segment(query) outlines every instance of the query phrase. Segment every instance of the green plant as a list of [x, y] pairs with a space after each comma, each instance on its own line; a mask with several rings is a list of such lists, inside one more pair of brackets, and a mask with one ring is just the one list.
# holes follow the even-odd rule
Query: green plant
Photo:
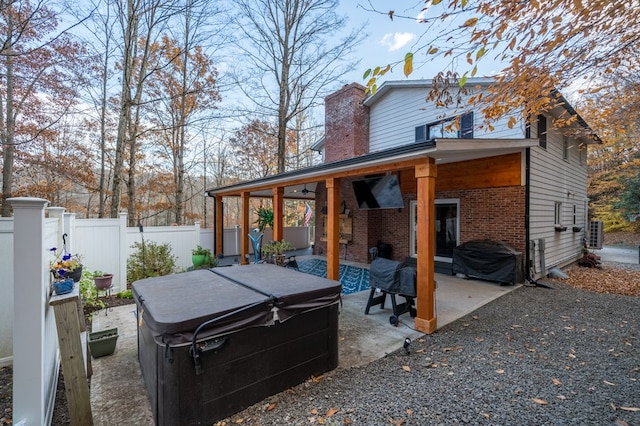
[[262, 250], [263, 254], [268, 255], [282, 255], [286, 251], [291, 250], [295, 250], [295, 247], [290, 243], [284, 240], [280, 241], [271, 241], [263, 246]]
[[129, 284], [140, 279], [152, 277], [168, 275], [174, 273], [176, 268], [176, 259], [171, 252], [170, 243], [160, 244], [151, 241], [143, 243], [136, 242], [132, 246], [135, 250], [127, 260], [127, 283]]
[[133, 299], [132, 289], [128, 289], [127, 290], [120, 292], [119, 291], [116, 295], [116, 297], [123, 299]]
[[196, 256], [201, 255], [213, 257], [211, 250], [207, 248], [203, 248], [202, 246], [198, 245], [197, 248], [193, 249], [192, 251], [192, 255]]
[[259, 232], [263, 232], [266, 227], [273, 228], [274, 218], [274, 214], [272, 209], [260, 206], [257, 210], [256, 213], [258, 217], [255, 224], [257, 224]]
[[97, 288], [95, 286], [93, 281], [95, 273], [88, 270], [83, 270], [82, 275], [78, 283], [79, 285], [79, 291], [81, 296], [83, 300], [83, 304], [89, 307], [103, 309], [105, 306], [104, 302], [98, 298]]

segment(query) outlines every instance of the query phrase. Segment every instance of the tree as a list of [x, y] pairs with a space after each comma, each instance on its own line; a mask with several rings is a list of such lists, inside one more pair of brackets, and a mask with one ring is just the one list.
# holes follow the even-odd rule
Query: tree
[[175, 223], [181, 224], [183, 220], [185, 176], [186, 172], [185, 157], [191, 141], [196, 135], [196, 121], [211, 117], [210, 113], [221, 99], [217, 87], [217, 72], [209, 58], [205, 55], [200, 46], [192, 46], [191, 30], [187, 19], [184, 38], [180, 47], [175, 40], [165, 36], [160, 43], [154, 44], [152, 51], [153, 56], [161, 56], [163, 60], [155, 60], [154, 62], [166, 61], [167, 65], [160, 70], [157, 77], [150, 84], [150, 95], [160, 101], [151, 105], [153, 112], [152, 120], [156, 124], [162, 143], [162, 155], [167, 157], [172, 167], [175, 188], [174, 203]]
[[278, 161], [278, 153], [273, 149], [277, 144], [277, 131], [276, 127], [266, 122], [255, 120], [236, 131], [229, 141], [229, 145], [234, 151], [235, 156], [234, 173], [240, 180], [249, 180], [261, 178], [277, 173]]
[[128, 217], [131, 226], [135, 225], [135, 216], [136, 167], [141, 141], [141, 109], [146, 85], [157, 69], [149, 66], [150, 49], [152, 44], [165, 28], [169, 20], [181, 11], [177, 0], [142, 0], [138, 2], [130, 0], [115, 0], [123, 37], [120, 68], [121, 72], [121, 90], [119, 98], [119, 112], [112, 187], [111, 217], [118, 217], [120, 210], [125, 168], [125, 157], [128, 153], [127, 187], [128, 205]]
[[[481, 99], [476, 97], [471, 100], [481, 106], [486, 120], [510, 114], [521, 112], [525, 118], [534, 117], [541, 112], [548, 111], [562, 101], [556, 90], [564, 91], [577, 84], [581, 93], [596, 93], [608, 86], [606, 76], [616, 69], [623, 69], [629, 74], [636, 74], [640, 63], [635, 51], [640, 37], [640, 9], [633, 0], [610, 2], [598, 0], [583, 0], [548, 2], [540, 1], [514, 2], [510, 0], [455, 0], [445, 3], [440, 0], [425, 0], [423, 9], [417, 12], [419, 22], [427, 27], [420, 40], [406, 56], [402, 64], [405, 76], [412, 75], [417, 55], [428, 61], [435, 58], [447, 59], [459, 86], [464, 86], [468, 77], [476, 75], [478, 62], [492, 58], [506, 65], [498, 75], [490, 95]], [[391, 66], [367, 70], [364, 77], [370, 90], [375, 91], [378, 79], [389, 71]], [[374, 11], [387, 14], [394, 20], [402, 18], [415, 20], [417, 16], [400, 16], [391, 11]], [[556, 120], [556, 126], [564, 126], [576, 116], [563, 116]], [[448, 85], [433, 91], [441, 93], [430, 95], [442, 99], [442, 93], [455, 89]], [[456, 65], [458, 60], [467, 64], [465, 71]], [[446, 76], [447, 71], [441, 71], [436, 75], [437, 79]]]
[[342, 39], [331, 43], [331, 38], [344, 28], [347, 19], [336, 15], [337, 0], [235, 0], [240, 10], [240, 15], [236, 22], [242, 38], [237, 41], [247, 60], [242, 62], [242, 71], [249, 75], [239, 78], [239, 86], [262, 114], [276, 122], [277, 160], [277, 173], [286, 171], [287, 128], [293, 118], [314, 106], [328, 86], [353, 67], [353, 62], [347, 62], [348, 54], [363, 38], [358, 28]]
[[76, 103], [76, 90], [79, 82], [82, 48], [66, 34], [57, 32], [57, 12], [41, 3], [32, 4], [28, 1], [14, 1], [2, 0], [0, 4], [0, 54], [2, 77], [0, 84], [0, 138], [2, 146], [2, 199], [1, 214], [5, 217], [10, 216], [11, 212], [7, 199], [13, 196], [16, 173], [24, 170], [26, 153], [34, 153], [34, 142], [39, 141], [41, 145], [54, 140], [57, 134], [56, 123]]

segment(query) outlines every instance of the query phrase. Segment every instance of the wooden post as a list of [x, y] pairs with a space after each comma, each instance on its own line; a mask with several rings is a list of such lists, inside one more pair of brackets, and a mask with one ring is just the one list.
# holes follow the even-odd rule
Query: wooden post
[[427, 163], [415, 166], [415, 174], [417, 181], [417, 302], [417, 315], [415, 319], [415, 329], [428, 334], [435, 332], [437, 325], [435, 306], [435, 289], [434, 270], [435, 238], [434, 234], [435, 226], [435, 195], [436, 167], [434, 159], [429, 158]]
[[65, 392], [68, 403], [69, 414], [72, 425], [93, 425], [93, 421], [90, 403], [90, 397], [87, 376], [91, 371], [90, 359], [86, 349], [86, 332], [84, 332], [84, 318], [78, 314], [81, 312], [79, 298], [79, 285], [75, 284], [72, 293], [52, 297], [49, 303], [54, 308], [62, 368], [64, 373]]
[[214, 253], [217, 258], [220, 254], [224, 254], [223, 242], [224, 220], [224, 216], [222, 196], [215, 196], [215, 208], [214, 212], [215, 222], [214, 226], [215, 230], [215, 248]]
[[340, 184], [340, 178], [330, 178], [326, 180], [327, 198], [327, 278], [333, 280], [339, 280], [339, 224]]
[[249, 210], [250, 192], [242, 192], [241, 225], [241, 257], [240, 264], [245, 265], [249, 263], [248, 257], [249, 251]]
[[283, 203], [284, 187], [277, 187], [273, 189], [273, 198], [272, 202], [273, 206], [273, 213], [274, 217], [273, 226], [273, 241], [281, 241], [283, 238]]

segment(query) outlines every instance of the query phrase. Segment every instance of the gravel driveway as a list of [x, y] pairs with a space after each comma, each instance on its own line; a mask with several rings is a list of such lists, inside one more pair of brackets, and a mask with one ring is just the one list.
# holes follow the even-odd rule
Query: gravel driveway
[[553, 283], [553, 289], [525, 286], [482, 307], [472, 314], [444, 327], [433, 334], [411, 343], [409, 356], [402, 350], [362, 367], [337, 370], [272, 397], [227, 419], [219, 424], [280, 425], [286, 424], [299, 425], [319, 424], [332, 425], [445, 425], [458, 424], [517, 425], [640, 425], [640, 350], [639, 329], [640, 297], [623, 296], [585, 292], [563, 284]]

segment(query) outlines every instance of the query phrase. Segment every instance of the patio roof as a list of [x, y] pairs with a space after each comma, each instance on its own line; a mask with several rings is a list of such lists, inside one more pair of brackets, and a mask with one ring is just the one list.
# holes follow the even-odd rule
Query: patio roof
[[[269, 197], [273, 196], [272, 187], [285, 185], [284, 198], [314, 199], [315, 182], [331, 177], [345, 177], [395, 171], [414, 167], [416, 162], [428, 157], [435, 158], [436, 165], [513, 153], [538, 144], [538, 139], [435, 139], [429, 141], [404, 145], [359, 156], [327, 163], [253, 180], [206, 190], [207, 196], [240, 196], [248, 191], [251, 197]], [[309, 189], [308, 193], [303, 193], [304, 188]]]

